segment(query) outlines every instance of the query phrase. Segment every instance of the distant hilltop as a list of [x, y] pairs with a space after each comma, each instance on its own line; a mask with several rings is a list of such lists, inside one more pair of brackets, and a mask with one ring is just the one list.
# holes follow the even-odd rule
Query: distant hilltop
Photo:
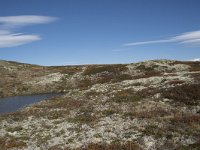
[[84, 88], [89, 88], [95, 84], [114, 83], [131, 80], [142, 78], [145, 78], [161, 76], [166, 76], [166, 74], [192, 74], [196, 72], [200, 71], [200, 62], [196, 61], [186, 61], [164, 60], [154, 60], [136, 63], [128, 64], [89, 65], [69, 66], [51, 66], [49, 67], [9, 61], [0, 60], [0, 81], [1, 85], [5, 85], [0, 87], [0, 95], [1, 97], [17, 95], [23, 95], [40, 93], [59, 92], [67, 91], [69, 87], [70, 88], [75, 88], [79, 89]]

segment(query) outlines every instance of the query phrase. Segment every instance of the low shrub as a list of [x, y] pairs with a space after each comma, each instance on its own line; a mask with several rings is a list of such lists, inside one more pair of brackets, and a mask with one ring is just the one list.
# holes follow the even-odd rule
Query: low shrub
[[120, 91], [114, 95], [115, 96], [111, 98], [111, 101], [118, 103], [120, 103], [127, 102], [125, 103], [130, 102], [136, 102], [142, 100], [142, 97], [139, 95], [135, 93], [131, 90], [122, 90], [124, 91]]
[[109, 110], [105, 110], [101, 113], [106, 116], [113, 115], [115, 112], [116, 114], [116, 111], [111, 109], [107, 109]]
[[176, 61], [170, 64], [172, 65], [179, 64], [183, 64], [191, 66], [190, 67], [190, 69], [188, 70], [193, 71], [200, 71], [200, 62], [196, 61]]
[[167, 84], [172, 85], [182, 84], [186, 82], [184, 81], [178, 80], [174, 80], [172, 81], [171, 81]]
[[198, 123], [200, 122], [200, 115], [185, 115], [181, 114], [183, 115], [179, 115], [173, 116], [175, 117], [171, 119], [171, 123], [175, 125], [182, 124], [187, 124], [187, 125], [195, 123], [193, 124]]
[[22, 148], [27, 147], [27, 144], [25, 142], [13, 137], [8, 138], [7, 139], [5, 138], [0, 138], [0, 148], [1, 150], [14, 149], [24, 149]]
[[111, 144], [97, 143], [92, 143], [88, 145], [84, 146], [84, 148], [75, 149], [78, 150], [142, 150], [142, 149], [139, 144], [133, 141], [129, 141], [131, 142], [127, 142], [123, 144], [122, 144], [119, 142], [112, 142]]
[[93, 107], [81, 107], [78, 112], [76, 116], [72, 118], [69, 118], [70, 123], [71, 122], [73, 122], [77, 123], [77, 122], [81, 124], [90, 124], [94, 121], [96, 120], [96, 116], [91, 114], [93, 113]]
[[130, 80], [134, 78], [130, 75], [128, 74], [118, 74], [120, 75], [116, 75], [114, 78], [112, 82], [120, 82], [126, 80]]
[[125, 71], [127, 69], [126, 66], [127, 65], [118, 64], [120, 65], [104, 65], [100, 66], [92, 65], [94, 66], [89, 66], [84, 70], [83, 75], [91, 75], [103, 72], [108, 72], [117, 73], [123, 71]]
[[6, 131], [11, 132], [19, 131], [23, 129], [22, 126], [18, 126], [14, 127], [10, 127], [6, 128]]
[[181, 102], [187, 105], [197, 105], [199, 103], [200, 97], [200, 84], [186, 84], [188, 85], [183, 85], [174, 87], [167, 90], [164, 90], [162, 93], [163, 97], [165, 98], [172, 99], [176, 101]]
[[85, 89], [91, 86], [92, 85], [92, 81], [90, 79], [84, 78], [86, 79], [79, 80], [77, 83], [77, 87], [81, 89]]
[[138, 65], [136, 69], [141, 70], [139, 71], [144, 72], [145, 76], [144, 74], [141, 78], [145, 78], [154, 76], [158, 76], [162, 75], [162, 73], [154, 69], [158, 67], [157, 65], [151, 66], [152, 67], [147, 67], [144, 65], [140, 65], [139, 67]]

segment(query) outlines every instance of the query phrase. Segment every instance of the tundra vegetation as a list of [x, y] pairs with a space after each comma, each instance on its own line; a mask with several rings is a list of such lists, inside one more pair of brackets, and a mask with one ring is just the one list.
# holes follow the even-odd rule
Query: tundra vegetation
[[49, 67], [4, 61], [0, 61], [0, 97], [4, 97], [18, 95], [26, 95], [55, 92], [63, 94], [41, 102], [32, 105], [13, 113], [5, 114], [0, 114], [0, 148], [3, 150], [29, 150], [33, 149], [38, 150], [108, 150], [200, 150], [200, 62], [187, 62], [167, 60], [155, 60], [131, 64], [101, 65], [65, 66], [53, 66]]

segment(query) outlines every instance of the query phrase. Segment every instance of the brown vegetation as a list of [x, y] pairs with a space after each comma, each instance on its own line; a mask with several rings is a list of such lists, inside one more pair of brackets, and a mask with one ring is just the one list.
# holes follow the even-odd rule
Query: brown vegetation
[[78, 150], [142, 150], [142, 148], [135, 142], [127, 142], [123, 144], [122, 144], [119, 142], [114, 142], [111, 144], [106, 144], [102, 143], [96, 144], [90, 143], [92, 144], [87, 145], [84, 147], [80, 149], [75, 149]]
[[121, 91], [120, 91], [116, 93], [115, 93], [114, 97], [111, 98], [112, 103], [113, 102], [120, 103], [126, 102], [124, 103], [133, 102], [137, 102], [141, 100], [142, 98], [142, 97], [131, 90], [123, 90]]
[[119, 73], [123, 71], [127, 70], [126, 65], [118, 64], [120, 65], [112, 65], [96, 66], [97, 65], [92, 66], [88, 66], [86, 69], [85, 71], [84, 69], [83, 75], [91, 75], [104, 72]]
[[200, 97], [200, 84], [189, 84], [191, 85], [186, 84], [186, 85], [177, 86], [173, 88], [167, 89], [169, 90], [164, 90], [162, 93], [164, 98], [172, 99], [179, 102], [184, 103], [188, 105], [197, 105], [199, 103]]

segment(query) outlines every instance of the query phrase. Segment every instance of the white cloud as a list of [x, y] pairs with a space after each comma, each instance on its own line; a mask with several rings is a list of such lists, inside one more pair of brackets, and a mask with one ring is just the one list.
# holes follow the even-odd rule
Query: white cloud
[[22, 16], [12, 16], [0, 17], [0, 48], [11, 47], [13, 47], [26, 44], [32, 42], [36, 41], [41, 40], [41, 37], [39, 35], [29, 34], [19, 33], [13, 32], [13, 29], [16, 29], [15, 30], [25, 26], [39, 24], [43, 24], [52, 22], [56, 20], [58, 18], [53, 17], [43, 16], [24, 15]]
[[197, 31], [189, 32], [188, 32], [181, 34], [177, 36], [165, 39], [161, 39], [148, 41], [135, 42], [123, 44], [122, 46], [130, 46], [143, 45], [152, 44], [165, 43], [174, 42], [183, 44], [185, 43], [193, 45], [199, 45], [200, 43], [200, 30]]
[[152, 44], [163, 43], [172, 42], [172, 40], [171, 39], [167, 39], [165, 40], [156, 40], [148, 41], [136, 42], [123, 44], [123, 46], [132, 46], [141, 45]]
[[25, 35], [21, 33], [14, 34], [8, 33], [10, 34], [0, 34], [0, 48], [9, 47], [13, 47], [29, 43], [35, 41], [37, 41], [41, 39], [39, 35]]
[[184, 41], [196, 39], [200, 39], [200, 30], [197, 31], [189, 32], [187, 32], [182, 34], [178, 36], [176, 36], [170, 39], [174, 39], [176, 41]]
[[1, 24], [6, 27], [9, 28], [11, 28], [20, 26], [24, 26], [38, 24], [43, 24], [52, 22], [58, 19], [54, 17], [43, 16], [27, 15], [22, 15], [20, 16], [12, 16], [0, 17], [0, 24]]
[[191, 61], [200, 61], [200, 58], [194, 58], [196, 59], [192, 59]]

